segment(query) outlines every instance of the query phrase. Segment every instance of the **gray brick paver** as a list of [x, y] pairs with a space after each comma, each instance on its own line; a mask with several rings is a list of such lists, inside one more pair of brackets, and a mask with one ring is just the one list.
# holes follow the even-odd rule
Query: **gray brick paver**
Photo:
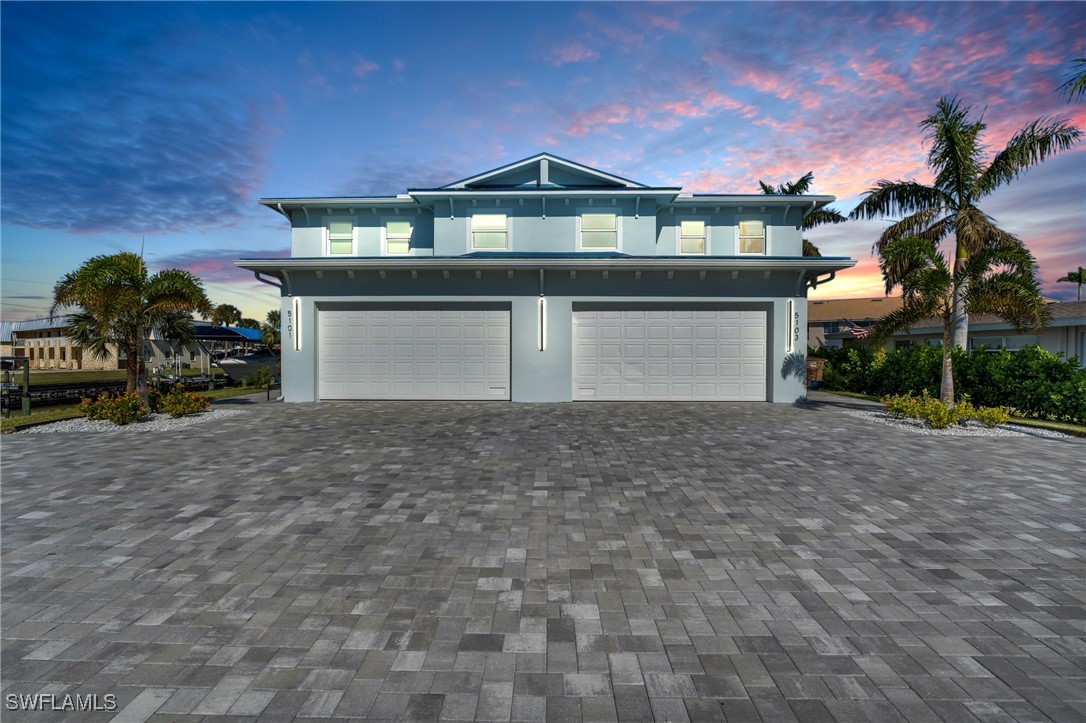
[[[1082, 596], [1082, 523], [1086, 494], [1071, 472], [1086, 454], [1083, 440], [929, 438], [864, 423], [831, 406], [788, 407], [728, 404], [533, 405], [372, 402], [354, 404], [248, 405], [241, 416], [171, 435], [168, 446], [131, 433], [4, 437], [2, 468], [3, 690], [125, 691], [126, 717], [150, 720], [212, 715], [270, 720], [334, 716], [380, 720], [650, 720], [1069, 720], [1085, 712], [1086, 609]], [[210, 449], [231, 460], [229, 468], [188, 464]], [[72, 472], [72, 454], [90, 462]]]

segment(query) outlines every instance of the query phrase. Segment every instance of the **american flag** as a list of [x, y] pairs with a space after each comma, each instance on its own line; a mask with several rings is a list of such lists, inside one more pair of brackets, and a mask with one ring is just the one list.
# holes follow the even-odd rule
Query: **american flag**
[[869, 334], [869, 330], [847, 319], [843, 319], [854, 336], [859, 339], [865, 339]]

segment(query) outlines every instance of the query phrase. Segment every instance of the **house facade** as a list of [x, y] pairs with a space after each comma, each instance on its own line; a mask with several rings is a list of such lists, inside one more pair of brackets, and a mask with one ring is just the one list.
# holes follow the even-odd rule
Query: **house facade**
[[[126, 363], [123, 352], [114, 344], [109, 344], [105, 356], [98, 356], [83, 348], [69, 333], [70, 316], [65, 314], [31, 320], [0, 323], [0, 356], [27, 356], [31, 370], [55, 371], [66, 370], [99, 371], [125, 369]], [[193, 343], [181, 348], [154, 333], [144, 342], [148, 368], [169, 365], [176, 362], [185, 366], [208, 366], [210, 362], [206, 349], [200, 343]]]
[[874, 297], [870, 298], [838, 299], [820, 299], [808, 301], [807, 342], [808, 346], [816, 349], [822, 347], [840, 347], [856, 339], [845, 322], [849, 321], [861, 327], [869, 329], [885, 315], [900, 308], [902, 304], [901, 297]]
[[685, 194], [678, 188], [648, 186], [548, 154], [538, 155], [437, 188], [420, 188], [392, 197], [263, 199], [261, 203], [283, 215], [291, 224], [291, 257], [237, 260], [236, 264], [281, 290], [283, 327], [282, 358], [284, 399], [290, 403], [332, 399], [467, 399], [555, 402], [586, 400], [706, 400], [792, 402], [805, 395], [806, 296], [808, 288], [855, 264], [850, 258], [803, 257], [800, 225], [805, 214], [833, 202], [833, 196]]
[[[1004, 349], [1014, 352], [1028, 345], [1036, 345], [1053, 354], [1062, 354], [1067, 358], [1078, 357], [1080, 365], [1086, 366], [1086, 301], [1048, 302], [1050, 321], [1044, 329], [1018, 331], [1008, 322], [990, 314], [971, 314], [968, 332], [968, 350], [973, 351], [983, 346], [992, 352]], [[808, 302], [808, 346], [838, 348], [860, 341], [844, 322], [846, 319], [866, 328], [872, 327], [885, 315], [902, 307], [901, 297], [874, 297], [870, 298], [814, 300]], [[894, 333], [886, 342], [887, 349], [901, 349], [917, 344], [941, 346], [943, 342], [943, 329], [940, 320], [926, 319], [905, 330]]]

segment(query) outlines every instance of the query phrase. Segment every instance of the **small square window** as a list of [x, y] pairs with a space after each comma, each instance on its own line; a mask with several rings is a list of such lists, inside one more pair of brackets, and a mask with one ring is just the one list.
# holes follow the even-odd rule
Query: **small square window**
[[581, 245], [583, 249], [618, 249], [617, 214], [611, 213], [582, 213], [581, 218]]
[[334, 255], [345, 255], [353, 253], [353, 225], [352, 221], [330, 221], [328, 226], [329, 248], [329, 254]]
[[748, 220], [739, 222], [739, 254], [765, 254], [765, 230], [764, 223], [759, 220]]
[[685, 220], [680, 222], [680, 254], [704, 254], [706, 251], [706, 225], [704, 221], [700, 220]]
[[471, 220], [472, 243], [473, 249], [486, 250], [503, 250], [508, 248], [507, 216], [503, 214], [474, 214]]
[[410, 221], [390, 221], [386, 223], [385, 231], [386, 233], [386, 253], [389, 255], [405, 255], [410, 253], [410, 246], [412, 231], [412, 225]]

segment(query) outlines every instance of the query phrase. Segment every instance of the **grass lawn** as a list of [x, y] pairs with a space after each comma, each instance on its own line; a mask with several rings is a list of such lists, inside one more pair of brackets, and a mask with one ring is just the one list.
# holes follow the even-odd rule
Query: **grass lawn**
[[[0, 419], [0, 432], [12, 432], [20, 428], [45, 423], [81, 417], [77, 405], [65, 405], [53, 407], [45, 407], [34, 411], [27, 417], [16, 417]], [[258, 393], [267, 393], [263, 390], [250, 387], [234, 387], [218, 389], [208, 392], [199, 392], [203, 395], [209, 397], [214, 401]], [[278, 396], [278, 391], [273, 391], [274, 396]]]
[[[1032, 418], [1012, 416], [1009, 423], [1055, 431], [1078, 437], [1086, 437], [1086, 425]], [[822, 390], [837, 395], [879, 402], [879, 397], [864, 394], [833, 390]]]

